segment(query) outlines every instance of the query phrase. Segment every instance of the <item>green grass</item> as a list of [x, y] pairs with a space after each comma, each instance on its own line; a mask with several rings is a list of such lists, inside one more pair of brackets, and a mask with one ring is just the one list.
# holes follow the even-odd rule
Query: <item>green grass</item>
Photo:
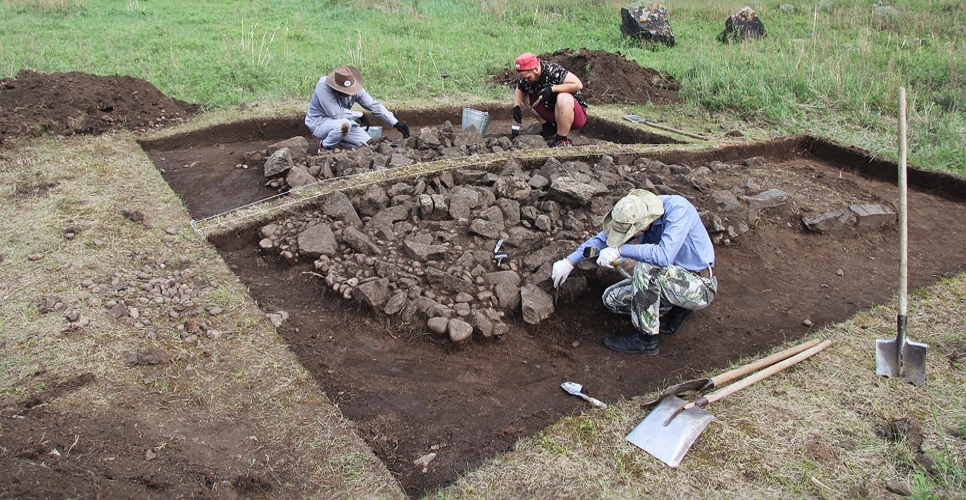
[[[776, 134], [811, 132], [869, 149], [895, 159], [897, 88], [905, 85], [909, 101], [910, 163], [966, 174], [966, 63], [966, 11], [954, 0], [911, 0], [894, 4], [903, 14], [902, 23], [882, 26], [874, 21], [870, 2], [854, 0], [817, 3], [793, 2], [794, 12], [780, 11], [777, 4], [754, 5], [770, 34], [763, 42], [722, 45], [714, 39], [734, 8], [706, 0], [689, 0], [672, 5], [671, 20], [677, 42], [675, 48], [643, 47], [620, 35], [619, 3], [550, 0], [522, 3], [505, 0], [426, 0], [377, 2], [373, 0], [201, 2], [133, 0], [125, 1], [5, 1], [0, 8], [0, 77], [13, 77], [22, 67], [43, 71], [80, 71], [97, 74], [125, 74], [148, 80], [169, 96], [215, 108], [248, 101], [308, 97], [317, 78], [343, 62], [362, 68], [370, 91], [380, 99], [504, 98], [507, 90], [487, 85], [486, 78], [509, 66], [512, 59], [522, 51], [545, 52], [567, 47], [620, 52], [644, 66], [666, 71], [682, 82], [682, 95], [694, 105], [764, 123]], [[453, 75], [445, 81], [438, 75], [443, 72]]]

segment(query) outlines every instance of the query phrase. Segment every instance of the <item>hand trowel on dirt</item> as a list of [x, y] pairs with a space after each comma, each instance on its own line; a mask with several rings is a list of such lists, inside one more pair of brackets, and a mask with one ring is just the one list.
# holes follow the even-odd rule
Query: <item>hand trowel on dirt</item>
[[566, 392], [570, 394], [581, 398], [590, 403], [594, 406], [601, 409], [607, 409], [607, 405], [599, 400], [587, 395], [582, 392], [583, 385], [572, 382], [565, 382], [561, 384], [561, 388]]
[[715, 417], [702, 408], [804, 360], [825, 349], [831, 342], [827, 340], [790, 358], [772, 365], [733, 384], [691, 402], [687, 402], [675, 396], [666, 396], [644, 420], [624, 438], [673, 468], [677, 467], [690, 447]]
[[899, 220], [900, 264], [899, 307], [897, 318], [897, 335], [895, 339], [876, 339], [876, 375], [894, 378], [900, 377], [905, 381], [918, 386], [924, 385], [926, 380], [925, 369], [925, 358], [928, 344], [907, 340], [907, 265], [908, 261], [907, 254], [908, 242], [907, 219], [906, 130], [906, 111], [905, 88], [899, 87], [899, 173], [898, 177], [899, 197], [898, 210]]

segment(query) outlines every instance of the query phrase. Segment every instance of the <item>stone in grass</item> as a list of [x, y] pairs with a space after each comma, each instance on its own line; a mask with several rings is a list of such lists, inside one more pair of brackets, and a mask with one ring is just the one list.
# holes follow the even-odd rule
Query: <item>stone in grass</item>
[[766, 30], [761, 20], [751, 7], [745, 6], [735, 14], [729, 17], [725, 22], [725, 30], [718, 35], [718, 40], [724, 43], [733, 42], [740, 42], [746, 40], [758, 40], [766, 38]]
[[666, 6], [662, 5], [631, 4], [621, 8], [622, 23], [621, 28], [622, 35], [644, 42], [661, 43], [670, 47], [674, 45], [675, 41], [668, 17]]

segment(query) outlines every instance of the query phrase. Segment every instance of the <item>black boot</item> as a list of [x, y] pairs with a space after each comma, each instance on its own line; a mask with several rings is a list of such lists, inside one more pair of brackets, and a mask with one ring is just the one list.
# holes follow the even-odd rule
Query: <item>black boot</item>
[[633, 333], [628, 335], [608, 338], [604, 340], [605, 346], [617, 352], [637, 354], [655, 355], [659, 354], [658, 335], [642, 335], [637, 333]]
[[681, 326], [690, 316], [694, 314], [694, 310], [674, 305], [660, 322], [660, 334], [665, 335], [673, 335], [679, 330]]

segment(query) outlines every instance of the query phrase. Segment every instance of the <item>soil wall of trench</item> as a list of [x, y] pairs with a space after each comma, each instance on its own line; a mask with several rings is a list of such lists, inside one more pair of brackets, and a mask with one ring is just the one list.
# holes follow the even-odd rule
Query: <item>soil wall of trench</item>
[[[503, 335], [456, 344], [428, 332], [424, 322], [405, 322], [335, 293], [315, 272], [312, 259], [288, 259], [259, 247], [259, 228], [299, 216], [291, 213], [272, 220], [259, 220], [210, 239], [265, 312], [285, 311], [290, 315], [277, 331], [413, 497], [440, 487], [565, 415], [589, 410], [585, 403], [559, 389], [563, 381], [582, 383], [587, 393], [608, 402], [649, 394], [665, 385], [723, 367], [744, 356], [753, 356], [785, 341], [800, 339], [821, 326], [847, 319], [860, 309], [893, 301], [898, 281], [898, 241], [895, 223], [870, 230], [851, 228], [823, 233], [806, 229], [802, 218], [860, 202], [895, 208], [897, 165], [874, 158], [861, 149], [806, 135], [714, 148], [708, 152], [666, 151], [646, 157], [614, 153], [615, 163], [630, 168], [645, 161], [684, 166], [691, 172], [708, 166], [707, 181], [696, 183], [665, 176], [654, 190], [685, 195], [702, 211], [720, 212], [712, 193], [752, 181], [761, 189], [780, 189], [789, 196], [784, 205], [760, 210], [742, 227], [716, 239], [718, 295], [710, 307], [695, 314], [676, 335], [662, 338], [659, 357], [628, 356], [606, 350], [601, 340], [633, 331], [628, 318], [609, 313], [598, 300], [604, 288], [618, 278], [611, 274], [574, 271], [587, 287], [561, 297], [552, 316], [534, 325], [525, 323], [519, 311], [507, 311], [503, 319], [509, 329]], [[142, 144], [177, 193], [184, 199], [194, 218], [239, 206], [246, 200], [205, 190], [200, 185], [238, 174], [237, 182], [265, 182], [257, 174], [239, 173], [233, 162], [245, 151], [306, 133], [300, 121], [280, 120], [232, 125]], [[959, 177], [913, 168], [909, 170], [909, 282], [913, 289], [962, 271], [966, 232], [960, 222], [966, 218], [966, 182]], [[628, 125], [599, 120], [594, 122], [594, 136], [618, 144], [675, 142]], [[457, 108], [410, 115], [410, 127], [436, 125], [459, 116]], [[566, 159], [599, 166], [607, 147]], [[509, 134], [509, 117], [494, 109], [495, 125], [487, 134]], [[431, 452], [437, 457], [425, 467], [413, 462]], [[173, 168], [191, 161], [204, 161], [204, 168]], [[543, 159], [520, 162], [527, 169], [538, 169]], [[869, 335], [871, 361], [875, 339]]]

